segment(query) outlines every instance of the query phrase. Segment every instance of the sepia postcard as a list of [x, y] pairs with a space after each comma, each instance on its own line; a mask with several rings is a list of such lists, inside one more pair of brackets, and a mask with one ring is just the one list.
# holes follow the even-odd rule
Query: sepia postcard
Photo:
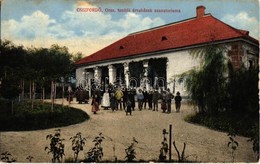
[[85, 0], [0, 0], [1, 27], [0, 72], [0, 129], [0, 146], [1, 162], [32, 162], [39, 163], [60, 162], [133, 163], [159, 162], [216, 163], [237, 162], [254, 163], [259, 162], [259, 98], [258, 94], [259, 58], [259, 2], [254, 0]]

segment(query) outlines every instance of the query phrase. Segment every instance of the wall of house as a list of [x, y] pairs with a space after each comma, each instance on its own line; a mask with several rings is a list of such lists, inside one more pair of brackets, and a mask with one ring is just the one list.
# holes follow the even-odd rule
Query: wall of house
[[234, 69], [239, 69], [242, 65], [249, 69], [249, 67], [257, 67], [259, 56], [258, 58], [259, 53], [259, 49], [256, 47], [246, 42], [241, 41], [237, 41], [230, 44], [230, 49], [228, 53], [228, 55], [231, 61], [232, 61], [232, 65]]
[[79, 86], [82, 82], [82, 81], [85, 77], [84, 72], [85, 68], [83, 67], [78, 67], [76, 70], [76, 86]]
[[242, 43], [243, 53], [242, 61], [245, 67], [249, 69], [251, 67], [257, 68], [259, 61], [259, 48], [255, 46], [253, 46], [247, 43]]
[[179, 77], [182, 73], [186, 72], [194, 68], [200, 64], [198, 63], [200, 63], [198, 59], [194, 59], [190, 54], [190, 51], [186, 50], [184, 51], [180, 51], [163, 55], [164, 56], [168, 58], [167, 69], [167, 77], [168, 89], [169, 87], [171, 91], [175, 90], [175, 94], [178, 90], [183, 96], [187, 96], [188, 94], [185, 88], [184, 83], [185, 82], [180, 82]]

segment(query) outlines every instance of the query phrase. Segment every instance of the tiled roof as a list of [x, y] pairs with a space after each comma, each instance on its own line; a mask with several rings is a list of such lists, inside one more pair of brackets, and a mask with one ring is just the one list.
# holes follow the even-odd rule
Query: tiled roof
[[96, 52], [91, 55], [84, 58], [80, 60], [75, 63], [77, 65], [88, 64], [99, 61], [99, 62], [114, 59], [120, 58], [124, 57], [135, 56], [147, 53], [187, 47], [195, 45], [203, 44], [214, 41], [220, 41], [237, 38], [244, 38], [252, 41], [258, 44], [257, 40], [249, 36], [249, 32], [247, 31], [237, 29], [230, 26], [221, 21], [214, 17], [208, 14], [198, 18], [197, 17], [182, 21], [138, 32], [129, 35]]

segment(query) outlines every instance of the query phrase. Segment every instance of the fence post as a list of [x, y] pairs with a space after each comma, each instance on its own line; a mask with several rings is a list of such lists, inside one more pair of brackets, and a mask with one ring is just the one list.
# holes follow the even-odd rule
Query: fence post
[[171, 159], [172, 149], [172, 144], [171, 146], [172, 142], [172, 126], [170, 123], [169, 130], [169, 162], [171, 162], [172, 158]]

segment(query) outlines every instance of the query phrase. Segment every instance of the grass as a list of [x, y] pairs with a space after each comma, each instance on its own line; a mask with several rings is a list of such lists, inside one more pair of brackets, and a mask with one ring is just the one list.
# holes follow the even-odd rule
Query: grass
[[31, 109], [31, 102], [24, 102], [22, 103], [16, 102], [14, 106], [14, 114], [11, 113], [11, 102], [4, 100], [0, 100], [0, 131], [22, 131], [35, 130], [53, 128], [66, 126], [79, 123], [85, 121], [90, 117], [85, 112], [79, 109], [69, 107], [55, 104], [52, 112], [51, 109], [51, 103], [43, 103], [39, 101], [34, 101], [34, 109]]

